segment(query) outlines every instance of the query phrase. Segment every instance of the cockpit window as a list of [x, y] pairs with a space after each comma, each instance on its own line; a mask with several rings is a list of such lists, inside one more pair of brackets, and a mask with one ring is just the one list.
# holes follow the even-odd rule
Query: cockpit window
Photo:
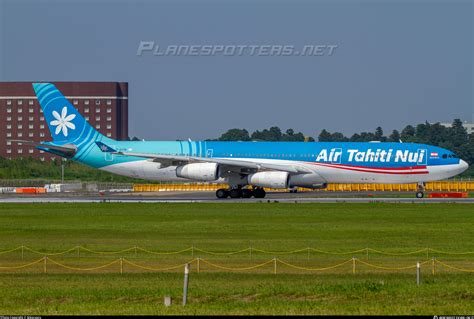
[[458, 156], [453, 153], [451, 154], [443, 154], [442, 157], [443, 159], [450, 158], [458, 158]]

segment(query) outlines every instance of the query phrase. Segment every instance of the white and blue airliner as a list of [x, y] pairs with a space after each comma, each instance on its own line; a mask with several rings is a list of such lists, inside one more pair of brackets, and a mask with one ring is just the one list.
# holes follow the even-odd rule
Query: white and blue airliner
[[259, 198], [265, 197], [264, 187], [285, 189], [294, 187], [323, 188], [329, 183], [416, 183], [420, 186], [416, 196], [423, 197], [423, 182], [446, 179], [461, 173], [468, 168], [468, 164], [449, 150], [430, 145], [409, 143], [345, 142], [228, 142], [204, 141], [118, 141], [104, 136], [94, 129], [52, 83], [34, 83], [33, 87], [40, 104], [53, 139], [47, 142], [16, 141], [84, 164], [102, 170], [131, 177], [159, 181], [187, 180], [192, 181], [223, 182], [229, 185], [229, 189], [218, 189], [215, 195], [219, 198], [248, 198], [252, 196]]

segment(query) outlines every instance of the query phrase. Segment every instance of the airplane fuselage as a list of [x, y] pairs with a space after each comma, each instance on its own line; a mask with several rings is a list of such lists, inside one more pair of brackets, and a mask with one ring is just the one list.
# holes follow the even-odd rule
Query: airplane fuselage
[[[468, 165], [449, 150], [424, 144], [404, 143], [387, 143], [365, 142], [361, 143], [317, 142], [228, 142], [206, 141], [116, 141], [101, 134], [84, 118], [52, 83], [34, 83], [33, 86], [54, 141], [39, 143], [21, 140], [41, 150], [60, 155], [90, 166], [117, 174], [138, 178], [160, 181], [180, 180], [225, 182], [229, 184], [229, 189], [219, 189], [216, 193], [217, 198], [265, 197], [264, 187], [274, 188], [303, 187], [317, 188], [328, 183], [403, 183], [424, 182], [445, 179], [456, 175], [467, 169]], [[245, 187], [252, 184], [252, 190]]]
[[[284, 165], [298, 165], [321, 176], [321, 183], [403, 183], [424, 182], [444, 179], [457, 175], [466, 169], [467, 164], [458, 158], [451, 152], [438, 147], [422, 144], [407, 143], [315, 142], [226, 142], [204, 141], [171, 141], [167, 142], [139, 141], [114, 141], [111, 146], [120, 151], [154, 153], [164, 155], [193, 156], [204, 158], [218, 158], [239, 160], [243, 161], [273, 163]], [[101, 152], [93, 149], [94, 157], [90, 152], [84, 160], [86, 164], [114, 173], [133, 177], [159, 181], [184, 180], [176, 175], [176, 165], [162, 167], [157, 163], [150, 160]], [[81, 154], [75, 156], [80, 160]]]

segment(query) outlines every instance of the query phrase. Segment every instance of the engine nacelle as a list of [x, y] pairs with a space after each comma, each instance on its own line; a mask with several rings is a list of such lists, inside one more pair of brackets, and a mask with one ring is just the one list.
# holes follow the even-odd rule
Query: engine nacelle
[[302, 187], [316, 189], [323, 189], [327, 187], [327, 182], [319, 175], [315, 173], [309, 173], [307, 174], [303, 174], [293, 175], [290, 177], [289, 184], [290, 187]]
[[289, 174], [286, 172], [282, 172], [271, 171], [267, 172], [259, 172], [252, 174], [248, 176], [248, 183], [255, 186], [273, 188], [287, 188], [289, 184]]
[[217, 163], [193, 163], [180, 166], [176, 167], [176, 176], [178, 177], [203, 181], [213, 181], [219, 179], [219, 167]]

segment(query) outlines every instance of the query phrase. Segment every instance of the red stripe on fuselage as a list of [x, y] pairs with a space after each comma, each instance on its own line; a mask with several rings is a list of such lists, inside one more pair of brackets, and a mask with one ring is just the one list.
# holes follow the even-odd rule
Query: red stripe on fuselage
[[339, 166], [343, 167], [347, 167], [364, 169], [368, 169], [385, 170], [401, 170], [420, 169], [425, 169], [428, 167], [425, 165], [402, 167], [379, 167], [363, 166], [344, 164], [323, 163], [316, 163], [319, 164], [323, 164]]
[[363, 168], [363, 166], [360, 167], [356, 166], [348, 165], [332, 164], [322, 163], [306, 162], [309, 164], [323, 166], [325, 167], [341, 169], [354, 171], [371, 173], [386, 174], [396, 174], [400, 175], [409, 174], [428, 174], [428, 171], [420, 171], [419, 169], [426, 169], [426, 166], [420, 166], [404, 168], [396, 168], [396, 170], [403, 170], [418, 169], [417, 171], [409, 171], [401, 172], [397, 171], [397, 172], [391, 171], [395, 168]]

